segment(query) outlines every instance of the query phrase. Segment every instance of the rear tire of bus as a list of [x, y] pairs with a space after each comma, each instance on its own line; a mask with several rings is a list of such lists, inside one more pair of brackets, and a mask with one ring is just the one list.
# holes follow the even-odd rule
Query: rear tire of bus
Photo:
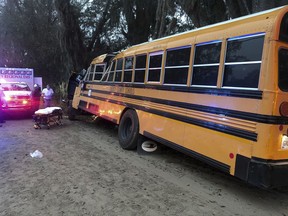
[[120, 145], [123, 149], [130, 150], [136, 149], [139, 136], [139, 123], [137, 113], [133, 110], [127, 110], [123, 115], [120, 122], [118, 132], [118, 136]]

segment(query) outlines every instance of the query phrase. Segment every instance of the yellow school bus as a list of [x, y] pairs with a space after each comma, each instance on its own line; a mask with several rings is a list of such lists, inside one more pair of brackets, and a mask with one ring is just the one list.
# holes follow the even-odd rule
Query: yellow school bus
[[199, 159], [223, 171], [254, 185], [266, 188], [283, 186], [288, 185], [288, 7], [285, 6], [194, 30], [133, 46], [117, 54], [111, 61], [100, 81], [92, 81], [88, 74], [76, 89], [73, 100], [73, 107], [109, 120], [119, 125], [118, 133], [120, 146], [125, 149], [135, 149], [140, 138], [150, 139], [163, 144]]

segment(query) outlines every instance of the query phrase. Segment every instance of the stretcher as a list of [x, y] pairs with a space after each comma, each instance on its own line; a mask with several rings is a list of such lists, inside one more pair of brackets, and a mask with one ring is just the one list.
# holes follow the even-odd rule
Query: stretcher
[[63, 114], [62, 109], [61, 107], [48, 107], [44, 109], [40, 109], [34, 112], [33, 119], [35, 123], [34, 126], [35, 129], [41, 129], [41, 125], [47, 126], [48, 129], [50, 129], [50, 126], [53, 125], [62, 125], [61, 119], [63, 119], [62, 114]]

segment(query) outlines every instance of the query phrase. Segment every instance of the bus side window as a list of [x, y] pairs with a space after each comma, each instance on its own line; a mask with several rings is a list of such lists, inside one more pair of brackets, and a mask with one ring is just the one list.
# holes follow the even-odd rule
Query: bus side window
[[124, 71], [124, 75], [123, 82], [131, 82], [132, 80], [133, 63], [134, 58], [132, 57], [127, 57], [125, 58]]
[[113, 61], [112, 64], [109, 74], [108, 79], [109, 82], [113, 82], [115, 71], [115, 61]]
[[281, 49], [279, 50], [278, 63], [279, 67], [278, 71], [279, 71], [278, 85], [281, 90], [287, 92], [288, 90], [288, 77], [287, 73], [288, 69], [288, 60], [287, 62], [288, 56], [288, 50], [286, 49]]
[[117, 61], [115, 73], [115, 80], [113, 81], [117, 82], [121, 82], [122, 74], [123, 59], [121, 58], [122, 59], [118, 59]]
[[92, 81], [94, 76], [94, 73], [96, 65], [92, 65], [91, 67], [91, 71], [90, 69], [88, 76], [88, 81]]
[[137, 55], [136, 58], [135, 69], [135, 73], [134, 82], [137, 83], [144, 83], [145, 77], [146, 63], [147, 55], [145, 54], [143, 55]]
[[162, 61], [163, 55], [163, 51], [159, 51], [161, 52], [150, 53], [149, 56], [149, 63], [148, 78], [147, 82], [160, 82], [161, 72]]
[[105, 64], [98, 64], [100, 65], [95, 65], [95, 67], [94, 80], [99, 80], [101, 79], [103, 74], [105, 70]]
[[187, 84], [188, 72], [189, 68], [189, 64], [191, 49], [190, 45], [189, 47], [184, 47], [171, 49], [167, 50], [167, 54], [166, 61], [165, 69], [164, 84]]
[[279, 38], [281, 41], [288, 42], [288, 13], [286, 13], [283, 17], [280, 28]]
[[259, 79], [261, 63], [262, 55], [264, 40], [264, 36], [262, 33], [259, 37], [259, 33], [258, 35], [252, 35], [228, 39], [227, 44], [226, 56], [224, 72], [223, 83], [223, 87], [253, 88], [258, 88]]
[[195, 48], [195, 52], [193, 70], [192, 81], [192, 85], [201, 86], [211, 86], [216, 87], [217, 85], [218, 72], [220, 59], [221, 45], [222, 43], [218, 41], [217, 42], [213, 42], [207, 43], [197, 44]]

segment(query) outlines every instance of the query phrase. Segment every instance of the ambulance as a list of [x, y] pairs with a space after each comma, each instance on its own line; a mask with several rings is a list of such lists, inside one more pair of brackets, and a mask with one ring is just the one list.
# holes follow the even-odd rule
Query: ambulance
[[36, 84], [42, 87], [42, 77], [34, 77], [34, 73], [33, 69], [25, 68], [0, 68], [0, 90], [2, 91], [1, 98], [2, 103], [2, 108], [4, 112], [17, 111], [28, 113], [33, 112], [33, 103], [31, 95], [32, 94], [33, 86]]

